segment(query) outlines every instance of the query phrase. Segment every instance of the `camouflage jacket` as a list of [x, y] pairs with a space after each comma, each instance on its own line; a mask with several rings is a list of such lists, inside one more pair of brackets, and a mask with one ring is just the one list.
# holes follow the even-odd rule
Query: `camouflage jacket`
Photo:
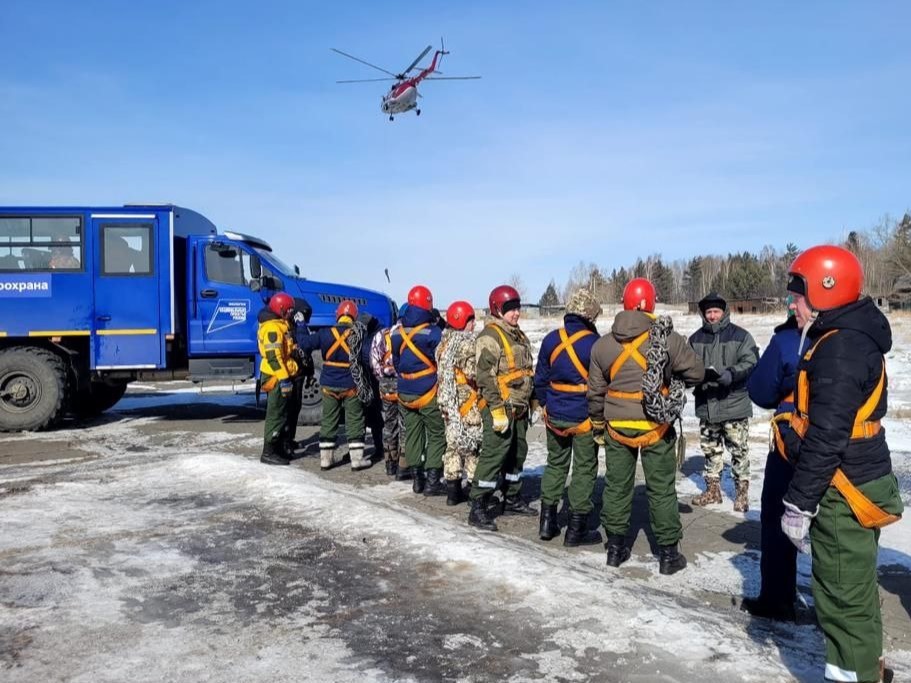
[[[485, 399], [491, 409], [507, 404], [514, 407], [527, 408], [534, 392], [533, 375], [533, 353], [530, 341], [518, 326], [513, 327], [498, 319], [493, 319], [478, 336], [476, 344], [477, 382], [481, 396]], [[510, 365], [510, 356], [503, 342], [504, 337], [511, 353], [512, 363]]]

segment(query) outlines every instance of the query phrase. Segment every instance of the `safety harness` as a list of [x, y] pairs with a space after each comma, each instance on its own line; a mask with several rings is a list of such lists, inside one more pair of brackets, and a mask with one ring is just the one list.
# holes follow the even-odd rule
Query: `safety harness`
[[504, 402], [508, 401], [511, 394], [509, 384], [516, 380], [531, 377], [534, 373], [529, 369], [520, 369], [516, 367], [514, 353], [506, 335], [500, 327], [494, 323], [490, 323], [486, 327], [493, 329], [500, 337], [507, 360], [507, 372], [496, 376], [500, 396]]
[[[382, 365], [383, 369], [389, 368], [393, 367], [392, 360], [392, 353], [391, 330], [387, 329], [383, 334], [384, 348], [384, 352], [382, 360]], [[396, 390], [392, 392], [385, 392], [381, 393], [381, 398], [388, 402], [398, 402], [398, 394]]]
[[[584, 382], [579, 384], [573, 384], [554, 382], [550, 382], [550, 388], [557, 392], [570, 393], [583, 393], [587, 391], [589, 372], [579, 358], [574, 346], [575, 342], [587, 336], [594, 334], [591, 330], [583, 329], [569, 336], [565, 328], [560, 328], [558, 332], [561, 340], [560, 344], [556, 346], [550, 356], [549, 361], [551, 368], [562, 353], [566, 354]], [[591, 418], [587, 418], [578, 424], [562, 429], [556, 427], [549, 421], [546, 408], [543, 415], [546, 427], [558, 437], [569, 437], [590, 432], [592, 428]]]
[[475, 384], [469, 380], [463, 371], [459, 368], [454, 368], [454, 373], [456, 385], [463, 386], [467, 386], [469, 390], [469, 396], [459, 407], [459, 413], [461, 417], [465, 417], [475, 405], [481, 410], [487, 405], [486, 399], [480, 398]]
[[[398, 330], [402, 340], [399, 351], [400, 357], [407, 347], [416, 358], [426, 366], [421, 370], [411, 373], [401, 373], [400, 378], [407, 380], [415, 380], [436, 373], [437, 369], [436, 364], [425, 355], [413, 342], [413, 337], [422, 330], [429, 327], [429, 323], [423, 323], [412, 328], [410, 335], [404, 326]], [[429, 404], [437, 394], [438, 386], [436, 382], [429, 391], [412, 401], [403, 401], [399, 395], [399, 404], [413, 410], [419, 410]]]
[[[648, 430], [634, 437], [624, 435], [615, 430], [609, 423], [605, 429], [611, 437], [620, 443], [632, 448], [645, 448], [658, 442], [664, 437], [670, 427], [670, 423], [660, 424], [646, 420]], [[609, 372], [609, 379], [611, 383], [622, 367], [629, 361], [635, 362], [644, 372], [648, 369], [647, 361], [640, 351], [641, 346], [650, 338], [650, 330], [647, 330], [629, 342], [621, 342], [622, 351], [611, 365]], [[608, 389], [607, 395], [614, 399], [642, 402], [644, 398], [643, 391], [627, 392]], [[667, 387], [662, 387], [662, 393], [667, 394]]]
[[[774, 441], [780, 456], [789, 462], [784, 440], [780, 432], [780, 424], [786, 421], [802, 441], [805, 437], [810, 424], [809, 413], [809, 403], [810, 385], [806, 368], [799, 370], [796, 394], [791, 394], [783, 400], [795, 402], [795, 412], [782, 412], [772, 419], [771, 426]], [[897, 521], [902, 517], [887, 512], [872, 501], [848, 479], [842, 470], [837, 468], [831, 483], [842, 495], [861, 525], [866, 528], [881, 528]], [[851, 436], [852, 441], [874, 438], [881, 430], [881, 420], [868, 420], [879, 404], [886, 384], [885, 360], [884, 359], [879, 380], [873, 391], [855, 415]], [[835, 334], [839, 330], [833, 330], [820, 337], [804, 356], [804, 361], [810, 361], [815, 351], [824, 340]]]
[[[346, 342], [352, 331], [350, 327], [340, 334], [336, 327], [331, 327], [330, 330], [335, 339], [334, 343], [330, 346], [325, 356], [324, 364], [331, 367], [350, 368], [350, 364], [351, 350]], [[349, 361], [336, 361], [331, 359], [341, 349], [348, 357]]]

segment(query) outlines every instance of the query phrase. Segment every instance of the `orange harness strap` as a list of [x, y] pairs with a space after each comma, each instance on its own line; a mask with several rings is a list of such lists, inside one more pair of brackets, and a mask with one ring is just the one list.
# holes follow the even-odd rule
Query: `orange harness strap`
[[401, 374], [401, 378], [408, 380], [416, 379], [436, 373], [436, 365], [421, 352], [413, 342], [413, 336], [429, 326], [429, 323], [423, 323], [413, 328], [410, 335], [403, 326], [398, 330], [403, 340], [399, 352], [401, 356], [406, 347], [426, 366], [424, 369], [413, 373], [405, 373]]
[[381, 394], [381, 398], [386, 401], [391, 402], [398, 402], [398, 395], [397, 391], [392, 393], [385, 393]]
[[605, 429], [612, 438], [622, 444], [632, 448], [646, 448], [656, 443], [662, 439], [670, 427], [670, 424], [662, 424], [651, 430], [635, 437], [629, 437], [619, 433], [608, 424]]
[[478, 392], [461, 369], [455, 368], [454, 372], [457, 385], [468, 385], [470, 393], [469, 396], [459, 407], [459, 413], [461, 417], [465, 417], [476, 404], [480, 411], [488, 404], [485, 398], [478, 399]]
[[547, 428], [557, 436], [562, 437], [570, 437], [591, 432], [593, 428], [593, 426], [590, 418], [586, 418], [584, 421], [573, 426], [563, 429], [558, 428], [553, 425], [548, 418], [546, 408], [543, 412], [544, 421]]
[[[849, 480], [839, 467], [833, 476], [831, 483], [843, 497], [860, 524], [865, 528], [881, 528], [897, 521], [902, 517], [884, 511]], [[779, 424], [787, 420], [800, 438], [804, 439], [809, 426], [809, 399], [810, 385], [807, 373], [805, 369], [799, 372], [796, 396], [796, 410], [793, 414], [783, 413], [774, 417], [772, 421], [772, 430], [775, 443], [780, 455], [787, 461], [788, 459]], [[852, 429], [851, 440], [871, 439], [881, 431], [881, 420], [870, 421], [869, 418], [878, 406], [885, 388], [886, 379], [885, 360], [884, 360], [879, 380], [873, 391], [856, 414]], [[819, 338], [812, 348], [805, 354], [804, 359], [809, 361], [816, 349], [822, 341], [838, 331], [834, 330]]]
[[639, 350], [641, 346], [649, 337], [651, 331], [646, 331], [634, 339], [630, 342], [625, 342], [621, 343], [623, 350], [610, 367], [609, 378], [611, 382], [628, 359], [634, 360], [643, 370], [647, 370], [647, 362], [645, 358]]
[[512, 348], [504, 332], [495, 323], [488, 326], [492, 327], [500, 337], [507, 358], [508, 372], [497, 377], [498, 385], [502, 400], [507, 401], [510, 395], [509, 383], [518, 379], [532, 376], [533, 372], [528, 369], [517, 369]]
[[399, 395], [399, 401], [400, 405], [413, 410], [419, 410], [428, 405], [433, 400], [437, 393], [437, 385], [434, 385], [429, 391], [412, 401], [403, 401]]
[[347, 329], [341, 336], [335, 326], [330, 328], [335, 340], [335, 341], [328, 350], [325, 357], [324, 364], [333, 367], [350, 368], [350, 362], [342, 362], [330, 360], [333, 356], [340, 348], [350, 357], [351, 353], [346, 341], [348, 337], [352, 332], [352, 328]]
[[349, 389], [338, 392], [332, 390], [322, 386], [322, 393], [330, 397], [340, 401], [356, 395], [357, 393], [356, 389]]
[[589, 330], [583, 329], [569, 337], [565, 328], [559, 328], [559, 335], [562, 341], [554, 350], [550, 356], [549, 360], [551, 367], [562, 353], [566, 353], [577, 371], [586, 383], [574, 384], [551, 382], [550, 387], [557, 391], [569, 393], [583, 393], [587, 391], [588, 369], [582, 364], [574, 347], [574, 343], [581, 338], [594, 334]]
[[274, 375], [270, 375], [268, 380], [261, 384], [261, 390], [266, 393], [270, 392], [278, 385], [279, 379]]

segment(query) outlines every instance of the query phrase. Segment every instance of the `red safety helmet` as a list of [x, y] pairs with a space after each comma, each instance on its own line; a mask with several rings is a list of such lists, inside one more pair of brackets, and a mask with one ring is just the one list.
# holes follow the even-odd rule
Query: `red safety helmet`
[[644, 278], [634, 278], [625, 287], [623, 293], [623, 304], [624, 310], [640, 310], [649, 313], [654, 312], [657, 298], [656, 291], [652, 283], [648, 280]]
[[496, 317], [501, 317], [503, 312], [503, 308], [507, 303], [512, 302], [520, 303], [521, 298], [519, 292], [513, 287], [509, 285], [500, 285], [492, 290], [489, 296], [489, 307], [490, 313]]
[[456, 330], [464, 330], [469, 322], [475, 318], [474, 308], [468, 301], [456, 301], [449, 306], [446, 315], [446, 323]]
[[798, 255], [789, 269], [789, 277], [788, 290], [805, 296], [811, 309], [821, 311], [833, 309], [857, 301], [860, 297], [863, 289], [864, 279], [863, 267], [855, 255], [848, 250], [838, 246], [828, 245], [821, 245], [810, 248]]
[[268, 304], [270, 310], [280, 317], [285, 318], [294, 309], [294, 301], [292, 297], [286, 293], [282, 292], [278, 292], [271, 297]]
[[426, 286], [420, 285], [416, 285], [408, 292], [407, 302], [409, 306], [413, 306], [428, 311], [433, 310], [433, 297], [431, 291]]
[[352, 300], [343, 300], [336, 309], [336, 321], [343, 316], [348, 316], [353, 320], [357, 318], [358, 314], [358, 307]]

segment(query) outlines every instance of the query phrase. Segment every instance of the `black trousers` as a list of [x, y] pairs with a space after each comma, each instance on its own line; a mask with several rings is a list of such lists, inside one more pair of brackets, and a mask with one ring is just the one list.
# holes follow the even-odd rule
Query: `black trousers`
[[793, 475], [793, 467], [773, 449], [767, 456], [761, 499], [761, 557], [760, 561], [761, 579], [760, 599], [769, 603], [792, 605], [796, 597], [797, 549], [781, 530], [781, 517], [784, 512], [783, 497], [787, 491]]

